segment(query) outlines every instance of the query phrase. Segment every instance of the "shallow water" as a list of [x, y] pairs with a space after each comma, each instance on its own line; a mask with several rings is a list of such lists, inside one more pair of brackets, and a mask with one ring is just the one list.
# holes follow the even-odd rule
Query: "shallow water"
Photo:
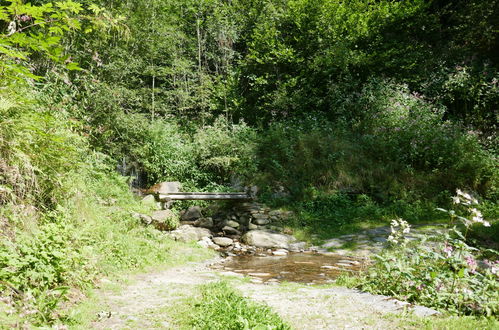
[[292, 282], [322, 284], [331, 282], [341, 274], [348, 273], [354, 274], [359, 272], [365, 265], [362, 259], [357, 259], [340, 255], [329, 254], [331, 255], [300, 253], [291, 253], [286, 256], [235, 256], [225, 262], [222, 266], [224, 270], [238, 273], [250, 276], [259, 279], [263, 282], [279, 282], [283, 281]]

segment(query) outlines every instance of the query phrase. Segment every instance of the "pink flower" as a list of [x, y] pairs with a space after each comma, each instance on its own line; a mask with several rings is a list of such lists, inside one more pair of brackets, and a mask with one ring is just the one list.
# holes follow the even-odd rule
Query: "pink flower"
[[22, 22], [26, 22], [31, 20], [31, 17], [27, 15], [22, 15], [20, 18], [20, 19]]
[[451, 256], [453, 249], [453, 247], [452, 246], [447, 244], [447, 242], [446, 242], [444, 247], [443, 252], [447, 254], [447, 258], [449, 258]]
[[469, 267], [470, 267], [470, 271], [472, 274], [476, 273], [476, 270], [477, 264], [473, 257], [471, 256], [467, 256], [466, 258], [466, 262]]

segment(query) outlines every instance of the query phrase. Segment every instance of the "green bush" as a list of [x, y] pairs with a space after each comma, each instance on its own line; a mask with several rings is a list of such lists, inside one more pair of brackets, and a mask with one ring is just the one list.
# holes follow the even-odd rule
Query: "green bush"
[[459, 186], [467, 187], [493, 200], [497, 190], [497, 169], [494, 156], [483, 148], [477, 136], [471, 132], [466, 132], [459, 126], [443, 119], [444, 110], [431, 104], [422, 96], [408, 91], [408, 87], [381, 80], [372, 79], [366, 83], [355, 99], [341, 102], [350, 109], [357, 109], [355, 118], [351, 118], [351, 126], [331, 123], [323, 117], [310, 115], [297, 121], [289, 120], [273, 124], [260, 136], [257, 155], [261, 181], [276, 186], [282, 185], [297, 198], [306, 196], [306, 190], [312, 187], [326, 191], [336, 190], [352, 193], [364, 193], [379, 201], [404, 200], [415, 202], [422, 199], [436, 199]]

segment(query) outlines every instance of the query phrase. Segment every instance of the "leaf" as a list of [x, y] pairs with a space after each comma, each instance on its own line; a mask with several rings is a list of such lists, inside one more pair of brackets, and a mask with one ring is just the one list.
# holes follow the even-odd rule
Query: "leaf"
[[63, 31], [59, 26], [53, 26], [49, 28], [49, 32], [54, 34], [63, 35], [64, 32]]
[[16, 50], [4, 47], [5, 46], [0, 45], [0, 54], [4, 54], [8, 56], [8, 57], [20, 59], [26, 59], [26, 53], [21, 51]]
[[76, 70], [81, 71], [82, 69], [80, 68], [78, 63], [74, 62], [67, 63], [65, 67], [69, 70]]

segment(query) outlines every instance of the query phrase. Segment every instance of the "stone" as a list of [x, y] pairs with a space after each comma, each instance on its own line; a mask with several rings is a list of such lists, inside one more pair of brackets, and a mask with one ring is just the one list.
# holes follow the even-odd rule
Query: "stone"
[[426, 317], [440, 314], [441, 313], [433, 309], [427, 307], [416, 305], [418, 306], [414, 306], [412, 310], [413, 314], [419, 317]]
[[250, 230], [254, 230], [258, 229], [258, 226], [252, 223], [249, 223], [248, 225], [248, 229]]
[[288, 253], [289, 252], [285, 249], [278, 249], [280, 250], [276, 250], [271, 253], [275, 256], [286, 256]]
[[153, 221], [151, 217], [147, 215], [143, 214], [138, 214], [138, 216], [142, 223], [144, 223], [146, 225], [150, 225]]
[[272, 275], [273, 274], [260, 272], [256, 272], [254, 273], [248, 273], [249, 276], [260, 277], [268, 277]]
[[201, 218], [195, 221], [193, 225], [197, 227], [210, 228], [212, 228], [214, 225], [213, 219], [210, 217], [206, 217], [208, 218]]
[[258, 225], [265, 225], [270, 223], [270, 220], [266, 219], [260, 219], [258, 218], [254, 220], [254, 223]]
[[295, 242], [297, 243], [293, 243], [289, 244], [289, 250], [293, 252], [298, 252], [302, 251], [306, 249], [306, 243], [304, 242]]
[[239, 226], [240, 226], [238, 222], [231, 220], [229, 221], [227, 221], [226, 225], [233, 228], [239, 228]]
[[151, 223], [156, 229], [164, 231], [167, 230], [173, 230], [178, 224], [178, 222], [177, 215], [170, 210], [160, 210], [158, 211], [154, 211], [152, 215], [151, 216]]
[[177, 216], [170, 210], [160, 210], [158, 211], [154, 211], [151, 217], [153, 221], [163, 221], [167, 219], [167, 218], [171, 218]]
[[350, 267], [353, 266], [349, 263], [347, 263], [337, 262], [336, 265], [342, 267]]
[[181, 218], [182, 221], [191, 221], [196, 220], [202, 217], [201, 208], [198, 206], [191, 206], [193, 207], [189, 207], [186, 211], [182, 213]]
[[155, 206], [156, 200], [154, 195], [150, 194], [142, 198], [141, 203], [145, 205], [151, 206]]
[[163, 182], [156, 184], [148, 189], [147, 189], [146, 193], [151, 194], [164, 194], [175, 193], [180, 192], [181, 188], [181, 183], [179, 182]]
[[214, 237], [213, 240], [214, 243], [222, 247], [226, 247], [231, 245], [235, 242], [230, 238], [226, 237]]
[[338, 248], [342, 247], [345, 243], [346, 242], [340, 239], [331, 239], [327, 241], [321, 246], [324, 248]]
[[241, 232], [236, 229], [232, 227], [226, 226], [225, 225], [222, 229], [223, 232], [228, 235], [241, 235]]
[[189, 225], [182, 225], [177, 229], [169, 233], [169, 236], [176, 240], [185, 242], [196, 241], [202, 240], [205, 237], [211, 237], [212, 235], [211, 231], [205, 228], [196, 227]]
[[209, 248], [214, 243], [207, 237], [202, 237], [204, 238], [200, 240], [196, 243], [199, 245], [204, 248]]
[[258, 247], [265, 248], [280, 248], [289, 249], [289, 244], [297, 240], [293, 237], [288, 235], [268, 232], [261, 230], [251, 230], [244, 235], [241, 239], [246, 244]]

